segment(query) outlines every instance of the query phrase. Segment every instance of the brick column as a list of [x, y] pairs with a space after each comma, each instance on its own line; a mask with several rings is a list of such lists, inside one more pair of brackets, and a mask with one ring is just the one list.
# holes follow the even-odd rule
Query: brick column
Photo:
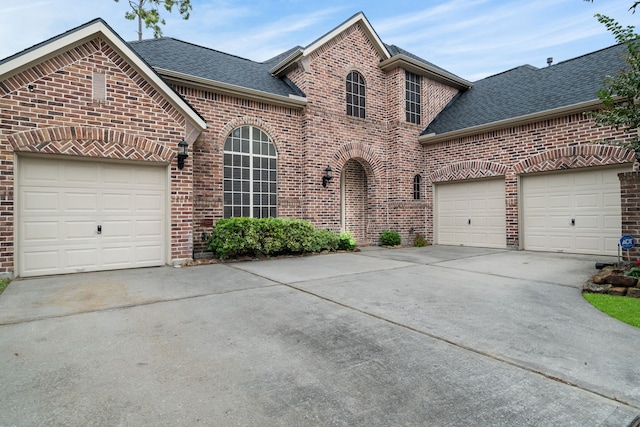
[[635, 246], [629, 253], [632, 260], [640, 257], [640, 172], [636, 171], [634, 172], [628, 172], [617, 174], [620, 180], [621, 200], [622, 234], [625, 235], [627, 234], [633, 236], [636, 242]]

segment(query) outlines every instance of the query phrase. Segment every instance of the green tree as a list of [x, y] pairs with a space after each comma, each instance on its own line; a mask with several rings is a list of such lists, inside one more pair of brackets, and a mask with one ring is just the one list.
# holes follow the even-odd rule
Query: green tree
[[[185, 20], [189, 19], [191, 8], [191, 0], [129, 0], [131, 11], [125, 12], [125, 18], [129, 20], [138, 20], [138, 34], [139, 40], [142, 40], [142, 23], [144, 22], [146, 28], [151, 28], [154, 32], [154, 38], [162, 37], [162, 30], [160, 25], [166, 25], [165, 20], [160, 17], [160, 7], [163, 5], [167, 12], [172, 12], [173, 7], [177, 6], [180, 14]], [[120, 0], [114, 0], [116, 3]]]
[[[605, 86], [596, 93], [604, 108], [587, 114], [595, 120], [597, 126], [611, 126], [617, 130], [622, 129], [627, 132], [635, 132], [635, 136], [631, 139], [623, 141], [606, 142], [622, 146], [633, 151], [640, 152], [640, 140], [636, 130], [640, 128], [640, 36], [636, 34], [634, 26], [622, 26], [615, 19], [597, 13], [596, 17], [613, 35], [618, 43], [626, 45], [627, 51], [625, 57], [628, 66], [615, 76], [607, 76], [605, 80]], [[634, 4], [633, 9], [639, 3]]]

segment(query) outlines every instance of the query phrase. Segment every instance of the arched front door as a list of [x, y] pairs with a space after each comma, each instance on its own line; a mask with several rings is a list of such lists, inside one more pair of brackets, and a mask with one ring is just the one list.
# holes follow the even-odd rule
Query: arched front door
[[368, 190], [368, 179], [365, 166], [368, 166], [364, 160], [360, 159], [350, 159], [345, 163], [341, 173], [341, 190], [342, 224], [343, 229], [351, 232], [353, 236], [359, 244], [370, 243], [367, 235], [368, 225], [368, 207], [369, 203]]

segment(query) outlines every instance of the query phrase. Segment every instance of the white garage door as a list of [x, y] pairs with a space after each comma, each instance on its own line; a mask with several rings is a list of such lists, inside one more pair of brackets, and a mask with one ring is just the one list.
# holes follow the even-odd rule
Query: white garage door
[[166, 257], [166, 167], [155, 167], [136, 164], [102, 163], [91, 161], [25, 157], [18, 160], [18, 268], [20, 277], [163, 265]]
[[523, 206], [524, 249], [531, 250], [591, 254], [617, 254], [617, 246], [621, 233], [620, 185], [617, 173], [631, 171], [631, 165], [623, 168], [592, 169], [522, 177], [521, 183]]
[[436, 223], [436, 242], [439, 244], [502, 248], [506, 247], [506, 235], [505, 188], [503, 179], [486, 180], [441, 184], [436, 185], [437, 214]]

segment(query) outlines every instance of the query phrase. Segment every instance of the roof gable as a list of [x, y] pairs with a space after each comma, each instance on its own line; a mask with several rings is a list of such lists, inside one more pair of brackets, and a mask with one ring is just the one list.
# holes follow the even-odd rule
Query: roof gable
[[390, 59], [391, 55], [385, 44], [381, 40], [362, 11], [351, 17], [335, 28], [324, 35], [317, 39], [306, 47], [299, 47], [289, 52], [292, 52], [278, 63], [271, 68], [271, 73], [278, 76], [284, 76], [297, 62], [300, 58], [307, 57], [331, 40], [352, 26], [359, 24], [372, 43], [382, 60]]
[[[109, 27], [103, 20], [98, 18], [15, 54], [0, 61], [0, 80], [4, 80], [26, 70], [43, 61], [82, 44], [94, 38], [99, 37], [105, 41], [159, 92], [168, 101], [185, 117], [190, 129], [197, 129], [198, 135], [206, 126], [205, 120], [158, 75], [147, 63], [130, 48], [128, 44]], [[193, 139], [193, 133], [189, 132], [189, 139]]]

